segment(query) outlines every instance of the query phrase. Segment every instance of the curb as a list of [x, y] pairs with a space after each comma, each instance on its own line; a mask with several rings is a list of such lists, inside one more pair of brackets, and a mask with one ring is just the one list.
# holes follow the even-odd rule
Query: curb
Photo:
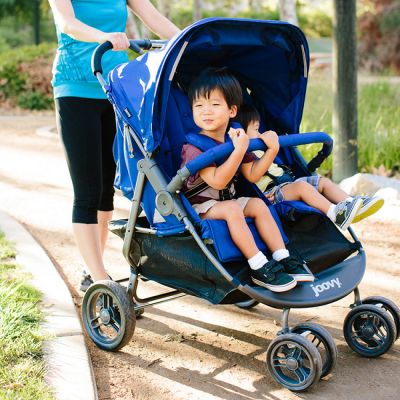
[[31, 283], [44, 294], [42, 303], [46, 317], [43, 326], [44, 331], [53, 338], [44, 342], [44, 358], [46, 365], [46, 371], [45, 380], [53, 389], [57, 400], [98, 400], [98, 395], [90, 358], [85, 343], [82, 328], [69, 291], [42, 247], [36, 242], [23, 226], [0, 209], [0, 227], [9, 241], [14, 242], [17, 253], [16, 263], [33, 275]]

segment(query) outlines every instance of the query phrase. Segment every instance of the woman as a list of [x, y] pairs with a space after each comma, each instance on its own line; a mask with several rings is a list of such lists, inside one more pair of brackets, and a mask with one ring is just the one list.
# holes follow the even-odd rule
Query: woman
[[[94, 49], [100, 43], [110, 40], [116, 52], [109, 52], [104, 55], [102, 62], [104, 77], [115, 66], [128, 60], [126, 51], [129, 47], [129, 42], [125, 32], [127, 17], [127, 5], [144, 23], [148, 28], [162, 38], [168, 39], [180, 31], [175, 25], [159, 13], [149, 0], [49, 0], [53, 12], [57, 30], [58, 48], [53, 67], [53, 81], [57, 127], [63, 143], [74, 190], [74, 200], [72, 216], [73, 229], [79, 250], [94, 280], [109, 279], [103, 263], [103, 253], [108, 233], [108, 223], [112, 216], [113, 204], [115, 165], [112, 152], [112, 146], [116, 130], [113, 110], [91, 70], [91, 57]], [[86, 289], [88, 285], [82, 285], [81, 289]]]

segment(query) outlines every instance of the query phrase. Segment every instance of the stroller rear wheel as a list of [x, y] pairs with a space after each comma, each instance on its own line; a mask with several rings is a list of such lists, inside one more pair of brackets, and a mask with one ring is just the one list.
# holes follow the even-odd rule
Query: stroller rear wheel
[[96, 282], [89, 287], [83, 299], [82, 306], [82, 316], [85, 328], [89, 336], [98, 347], [104, 350], [111, 351], [115, 351], [123, 347], [130, 341], [135, 329], [136, 319], [132, 301], [128, 297], [126, 291], [119, 283], [108, 280]]
[[304, 391], [320, 379], [322, 370], [322, 361], [321, 356], [315, 345], [301, 335], [291, 333], [286, 334], [282, 334], [275, 338], [270, 344], [267, 350], [266, 361], [268, 369], [275, 380], [288, 389], [297, 392]]
[[235, 302], [235, 306], [236, 306], [242, 309], [251, 309], [259, 304], [260, 303], [256, 300], [252, 299], [244, 301], [236, 303]]
[[294, 333], [299, 334], [307, 339], [316, 346], [321, 356], [322, 362], [322, 367], [321, 378], [322, 378], [330, 374], [334, 369], [337, 362], [338, 352], [337, 347], [330, 333], [323, 327], [317, 324], [313, 323], [303, 323], [298, 325], [291, 329], [291, 332]]
[[395, 323], [397, 331], [396, 340], [400, 337], [400, 308], [391, 300], [381, 296], [372, 296], [366, 298], [362, 300], [362, 304], [372, 304], [377, 306], [389, 313], [392, 317]]
[[396, 338], [397, 334], [396, 326], [391, 315], [376, 305], [363, 304], [353, 308], [348, 314], [344, 322], [344, 336], [347, 343], [352, 350], [365, 357], [377, 357], [385, 353], [389, 350]]

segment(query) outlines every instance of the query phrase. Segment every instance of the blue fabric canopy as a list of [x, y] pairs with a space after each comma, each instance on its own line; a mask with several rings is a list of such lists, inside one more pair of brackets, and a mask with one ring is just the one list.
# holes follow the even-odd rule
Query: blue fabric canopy
[[150, 153], [159, 147], [164, 136], [168, 101], [172, 82], [185, 89], [199, 72], [208, 66], [226, 66], [238, 77], [243, 86], [245, 95], [259, 110], [263, 119], [268, 121], [268, 128], [287, 133], [298, 133], [305, 97], [309, 60], [308, 44], [300, 29], [285, 22], [257, 20], [218, 18], [210, 18], [198, 22], [188, 27], [176, 36], [162, 49], [149, 52], [128, 63], [121, 65], [109, 73], [109, 98], [114, 104], [121, 118], [138, 134], [146, 151]]

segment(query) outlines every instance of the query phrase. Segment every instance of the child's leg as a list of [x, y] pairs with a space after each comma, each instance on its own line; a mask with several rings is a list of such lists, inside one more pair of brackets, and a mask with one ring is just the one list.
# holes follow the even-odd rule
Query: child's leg
[[322, 194], [325, 197], [331, 202], [335, 204], [351, 198], [351, 196], [342, 190], [338, 185], [334, 183], [328, 178], [320, 177], [318, 188], [318, 192]]
[[261, 199], [255, 198], [251, 198], [248, 202], [244, 210], [244, 215], [253, 218], [255, 222], [257, 230], [265, 243], [271, 252], [272, 253], [276, 251], [281, 249], [285, 249], [285, 247], [281, 234], [277, 225], [271, 213], [265, 203]]
[[257, 229], [264, 242], [265, 242], [272, 253], [274, 260], [278, 261], [284, 268], [285, 272], [297, 281], [304, 282], [314, 281], [314, 277], [302, 261], [294, 257], [290, 256], [289, 252], [286, 248], [278, 227], [270, 211], [264, 202], [260, 199], [256, 198], [251, 198], [247, 204], [244, 210], [245, 215], [253, 218], [256, 224]]
[[227, 221], [229, 231], [233, 241], [246, 258], [249, 259], [256, 255], [260, 251], [257, 247], [252, 234], [245, 220], [243, 212], [239, 205], [234, 201], [229, 200], [216, 203], [205, 213], [200, 216], [204, 219], [218, 219]]
[[285, 200], [291, 201], [296, 200], [301, 200], [305, 203], [327, 214], [332, 204], [331, 202], [309, 184], [303, 181], [298, 181], [286, 185], [281, 188], [283, 195]]

